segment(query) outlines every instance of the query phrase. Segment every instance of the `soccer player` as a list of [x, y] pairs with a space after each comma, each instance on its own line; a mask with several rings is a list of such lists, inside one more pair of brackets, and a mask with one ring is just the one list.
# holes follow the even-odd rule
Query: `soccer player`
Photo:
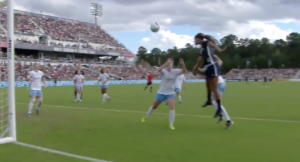
[[81, 99], [81, 95], [83, 84], [85, 80], [84, 76], [82, 74], [81, 75], [79, 70], [78, 70], [76, 70], [74, 78], [73, 77], [74, 82], [74, 86], [77, 93], [76, 98], [77, 99], [74, 101], [79, 102], [83, 101]]
[[144, 92], [146, 92], [146, 90], [148, 87], [149, 85], [150, 87], [150, 91], [152, 94], [152, 84], [153, 76], [150, 72], [148, 76], [147, 74], [147, 84], [145, 88], [144, 87]]
[[176, 96], [178, 97], [179, 103], [180, 105], [182, 102], [181, 93], [182, 87], [185, 88], [185, 84], [186, 80], [183, 74], [179, 75], [176, 79], [175, 84], [175, 88]]
[[142, 118], [142, 122], [145, 122], [146, 118], [150, 117], [150, 116], [159, 105], [166, 100], [170, 109], [169, 112], [169, 118], [170, 126], [169, 124], [170, 129], [176, 129], [173, 125], [175, 120], [175, 93], [174, 91], [176, 78], [180, 75], [186, 72], [186, 68], [183, 59], [179, 59], [179, 63], [181, 64], [181, 69], [173, 69], [173, 61], [172, 59], [168, 59], [166, 63], [164, 63], [160, 68], [159, 66], [158, 70], [161, 74], [161, 81], [160, 86], [157, 92], [156, 98], [153, 104], [148, 111], [146, 115], [146, 117]]
[[[227, 112], [224, 106], [222, 105], [221, 104], [222, 112], [219, 116], [218, 125], [223, 119], [223, 114], [225, 117], [227, 122], [226, 123], [225, 129], [227, 129], [233, 125], [234, 124], [231, 120], [230, 117]], [[219, 76], [218, 79], [218, 90], [220, 94], [220, 96], [223, 96], [224, 90], [225, 92], [226, 85], [225, 81], [222, 76]], [[218, 105], [216, 101], [216, 95], [213, 93], [211, 93], [211, 102], [214, 107], [216, 110], [218, 109]], [[217, 57], [216, 56], [217, 60], [216, 60], [220, 67], [223, 63], [222, 60]], [[206, 69], [205, 68], [198, 70], [202, 73], [204, 73]]]
[[[82, 76], [83, 75], [84, 77], [84, 72], [82, 71], [81, 70], [79, 66], [77, 69], [78, 70], [79, 70]], [[77, 92], [75, 88], [74, 91], [75, 101], [77, 97]], [[82, 101], [82, 95], [83, 97], [82, 89], [81, 92], [81, 98], [80, 98]], [[75, 72], [74, 75], [76, 75]]]
[[107, 97], [108, 101], [112, 100], [111, 99], [107, 94], [107, 92], [108, 86], [109, 76], [106, 72], [106, 70], [107, 69], [103, 68], [100, 70], [100, 74], [98, 84], [101, 80], [101, 88], [103, 99], [102, 98], [102, 103], [104, 103]]
[[250, 83], [248, 81], [248, 76], [246, 76], [245, 79], [246, 84]]
[[[220, 116], [221, 112], [222, 112], [221, 103], [221, 97], [218, 91], [217, 84], [218, 86], [218, 78], [220, 71], [220, 66], [216, 63], [216, 59], [214, 57], [212, 53], [212, 48], [217, 50], [220, 53], [226, 50], [226, 48], [222, 49], [220, 49], [217, 45], [213, 43], [208, 40], [202, 40], [204, 39], [200, 32], [195, 36], [194, 40], [196, 45], [201, 45], [202, 49], [201, 48], [200, 54], [198, 58], [197, 63], [194, 67], [193, 71], [195, 76], [199, 67], [202, 67], [203, 64], [206, 68], [205, 74], [208, 87], [208, 89], [216, 95], [216, 101], [218, 105], [218, 108], [214, 116], [215, 118], [219, 116]], [[209, 93], [208, 99], [210, 99], [210, 95]]]
[[268, 87], [267, 83], [268, 79], [267, 81], [267, 76], [264, 76], [263, 78], [263, 82], [262, 87], [268, 88], [266, 87]]
[[45, 78], [43, 72], [39, 70], [39, 64], [35, 64], [34, 66], [34, 70], [30, 71], [28, 77], [27, 75], [27, 79], [30, 83], [30, 103], [29, 101], [27, 116], [30, 117], [31, 115], [32, 108], [36, 99], [38, 100], [38, 102], [36, 108], [36, 113], [39, 114], [39, 108], [41, 107], [43, 98], [42, 97], [41, 81], [43, 81], [45, 87], [47, 86]]
[[54, 76], [54, 87], [58, 86], [57, 85], [57, 76]]

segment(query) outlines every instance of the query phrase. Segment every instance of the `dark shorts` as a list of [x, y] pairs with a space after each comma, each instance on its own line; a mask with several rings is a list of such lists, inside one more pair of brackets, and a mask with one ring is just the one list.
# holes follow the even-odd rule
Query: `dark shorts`
[[147, 84], [148, 85], [152, 85], [152, 81], [148, 81]]
[[54, 83], [56, 84], [57, 82], [55, 79]]
[[218, 77], [220, 74], [220, 67], [216, 62], [215, 64], [209, 65], [206, 70], [205, 72], [205, 76], [209, 78], [211, 78]]

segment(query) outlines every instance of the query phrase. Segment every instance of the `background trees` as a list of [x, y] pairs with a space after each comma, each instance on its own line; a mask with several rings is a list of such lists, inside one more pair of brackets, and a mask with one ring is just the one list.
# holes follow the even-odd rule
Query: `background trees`
[[[227, 50], [221, 54], [216, 53], [223, 61], [222, 72], [226, 72], [233, 68], [273, 68], [292, 67], [296, 68], [300, 67], [300, 33], [290, 33], [286, 38], [286, 40], [280, 39], [272, 42], [267, 38], [257, 39], [239, 38], [232, 34], [224, 37], [218, 42], [221, 47], [227, 46]], [[151, 50], [148, 50], [144, 47], [139, 47], [137, 54], [137, 59], [136, 64], [140, 64], [146, 62], [153, 66], [159, 66], [165, 62], [170, 57], [174, 59], [174, 65], [177, 66], [178, 64], [178, 59], [182, 58], [186, 61], [186, 65], [189, 70], [191, 70], [196, 62], [200, 49], [195, 47], [188, 43], [184, 48], [180, 48], [174, 47], [165, 51], [160, 50], [162, 49], [155, 48]]]

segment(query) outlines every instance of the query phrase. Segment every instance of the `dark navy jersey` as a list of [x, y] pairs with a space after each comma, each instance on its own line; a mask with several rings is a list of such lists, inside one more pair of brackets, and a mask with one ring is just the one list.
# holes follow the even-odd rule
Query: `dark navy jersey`
[[203, 41], [202, 43], [202, 47], [200, 51], [200, 55], [198, 56], [201, 56], [203, 60], [203, 64], [204, 66], [207, 65], [214, 64], [216, 61], [214, 57], [213, 58], [212, 48], [208, 46], [208, 42], [210, 41]]

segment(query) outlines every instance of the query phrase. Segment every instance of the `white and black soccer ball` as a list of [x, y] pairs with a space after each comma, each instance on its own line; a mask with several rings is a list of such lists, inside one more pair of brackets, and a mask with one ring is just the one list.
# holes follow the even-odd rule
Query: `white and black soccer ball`
[[152, 32], [156, 32], [155, 33], [159, 31], [160, 27], [158, 23], [153, 23], [155, 24], [151, 24], [150, 28]]

